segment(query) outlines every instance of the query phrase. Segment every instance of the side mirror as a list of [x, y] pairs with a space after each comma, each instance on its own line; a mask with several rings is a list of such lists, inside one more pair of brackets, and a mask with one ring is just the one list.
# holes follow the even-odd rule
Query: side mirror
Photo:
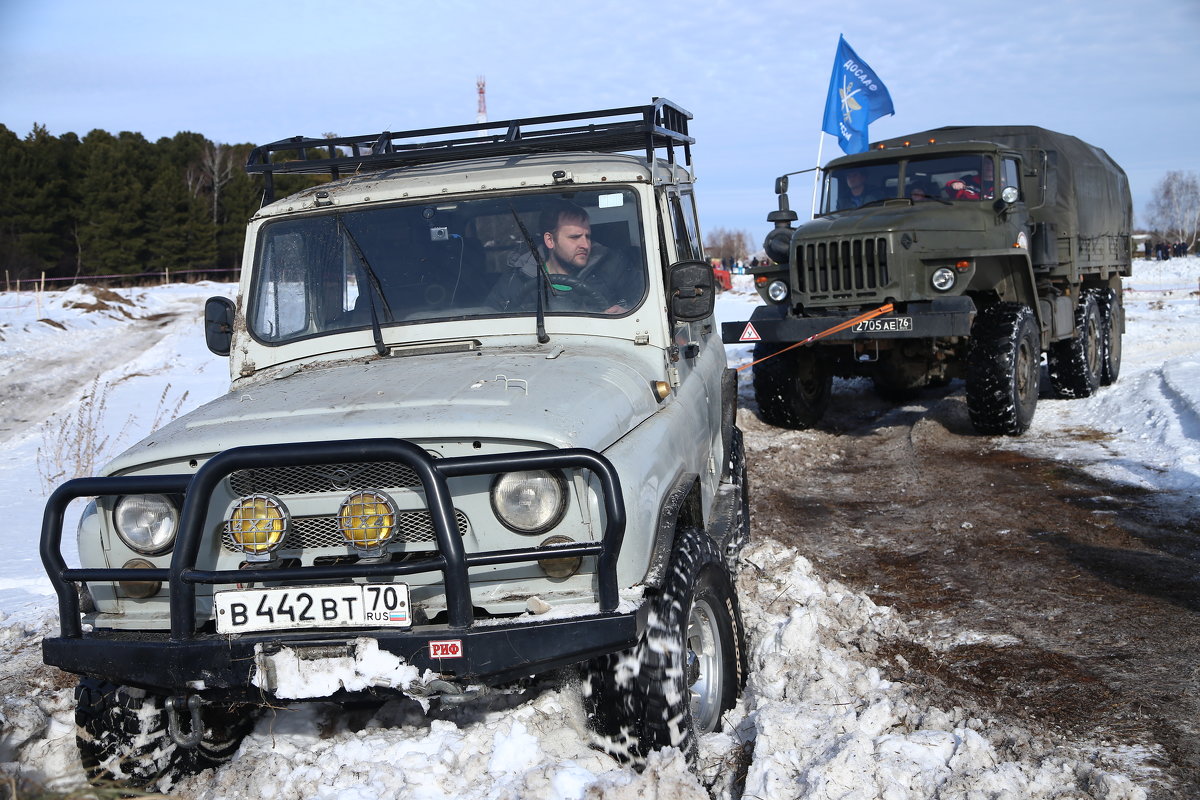
[[230, 355], [235, 308], [232, 301], [224, 297], [212, 297], [205, 300], [204, 323], [206, 343], [211, 352], [220, 356], [226, 356]]
[[668, 284], [669, 308], [673, 319], [683, 322], [696, 322], [710, 317], [714, 312], [716, 291], [715, 276], [711, 265], [702, 261], [690, 260], [674, 263], [668, 269]]

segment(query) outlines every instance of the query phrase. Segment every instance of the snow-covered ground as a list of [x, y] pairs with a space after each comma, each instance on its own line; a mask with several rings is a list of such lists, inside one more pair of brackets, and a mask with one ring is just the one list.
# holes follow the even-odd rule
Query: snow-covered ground
[[[668, 798], [724, 796], [735, 764], [748, 763], [744, 797], [879, 800], [910, 798], [1141, 798], [1140, 777], [1153, 771], [1148, 754], [1119, 744], [1069, 741], [1007, 726], [974, 711], [933, 707], [905, 684], [884, 680], [870, 656], [882, 638], [907, 635], [905, 621], [895, 612], [820, 576], [803, 556], [771, 541], [757, 541], [746, 551], [739, 587], [752, 649], [750, 679], [743, 699], [728, 720], [727, 730], [703, 740], [701, 777], [692, 776], [677, 753], [660, 753], [640, 775], [588, 747], [576, 685], [549, 681], [522, 697], [500, 697], [459, 708], [437, 707], [427, 714], [411, 701], [395, 701], [369, 717], [343, 714], [328, 704], [300, 704], [266, 714], [230, 765], [169, 787], [178, 796], [201, 798]], [[102, 462], [159, 423], [222, 393], [227, 385], [226, 363], [205, 349], [199, 311], [203, 297], [232, 293], [232, 286], [208, 284], [119, 291], [129, 303], [101, 302], [84, 287], [41, 295], [0, 293], [0, 380], [29, 379], [31, 362], [46, 361], [37, 379], [75, 385], [84, 365], [93, 365], [98, 342], [124, 336], [142, 319], [187, 309], [191, 317], [171, 324], [157, 344], [77, 387], [65, 404], [27, 414], [29, 399], [0, 389], [0, 464], [0, 513], [7, 522], [0, 571], [0, 639], [7, 655], [0, 669], [0, 769], [63, 787], [83, 781], [74, 748], [71, 690], [36, 672], [40, 637], [56, 625], [54, 598], [37, 554], [46, 478], [80, 461]], [[1121, 380], [1086, 400], [1041, 400], [1031, 432], [1005, 445], [1085, 464], [1110, 478], [1192, 495], [1200, 484], [1200, 258], [1138, 263], [1126, 297], [1127, 329]], [[757, 298], [742, 275], [717, 304], [722, 319], [746, 319]], [[88, 431], [104, 452], [75, 452], [61, 445]], [[748, 347], [728, 348], [732, 366], [749, 361]], [[1101, 432], [1084, 442], [1063, 432], [1083, 428]]]

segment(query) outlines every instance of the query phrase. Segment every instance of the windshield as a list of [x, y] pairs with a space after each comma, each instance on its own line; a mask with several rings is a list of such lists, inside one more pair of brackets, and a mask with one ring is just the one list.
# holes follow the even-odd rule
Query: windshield
[[822, 213], [826, 214], [860, 207], [869, 203], [890, 199], [909, 199], [915, 202], [934, 199], [949, 200], [994, 200], [994, 162], [990, 156], [972, 154], [903, 159], [890, 162], [851, 165], [826, 172]]
[[634, 192], [612, 189], [386, 206], [269, 222], [260, 230], [248, 323], [255, 338], [272, 345], [341, 331], [443, 320], [536, 314], [540, 287], [544, 314], [612, 316], [628, 313], [642, 302], [647, 287], [642, 230]]

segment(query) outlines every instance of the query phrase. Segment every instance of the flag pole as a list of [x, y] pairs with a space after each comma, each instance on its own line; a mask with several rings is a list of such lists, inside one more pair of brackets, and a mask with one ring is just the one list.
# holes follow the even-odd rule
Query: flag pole
[[809, 219], [814, 219], [816, 216], [815, 210], [818, 197], [818, 189], [822, 172], [821, 168], [824, 136], [824, 130], [819, 135], [819, 141], [817, 159], [814, 175], [812, 201]]

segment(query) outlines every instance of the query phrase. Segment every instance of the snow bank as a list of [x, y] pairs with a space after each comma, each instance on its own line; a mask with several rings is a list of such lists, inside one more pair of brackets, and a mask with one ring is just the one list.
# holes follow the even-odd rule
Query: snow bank
[[[729, 796], [738, 763], [745, 765], [745, 797], [880, 800], [916, 798], [1143, 798], [1146, 793], [1121, 774], [1095, 766], [1091, 758], [1106, 753], [1118, 763], [1144, 763], [1147, 754], [1092, 744], [1045, 740], [1037, 734], [959, 708], [937, 709], [912, 686], [886, 678], [879, 661], [881, 643], [911, 636], [899, 615], [836, 583], [823, 581], [801, 555], [766, 541], [748, 548], [739, 584], [751, 648], [751, 673], [744, 698], [728, 717], [728, 730], [702, 739], [700, 779], [688, 771], [677, 751], [657, 753], [641, 775], [590, 748], [577, 686], [567, 676], [533, 686], [525, 695], [484, 698], [460, 707], [423, 707], [406, 698], [365, 713], [320, 703], [270, 709], [229, 765], [169, 787], [178, 797], [280, 800], [308, 798], [696, 798]], [[1200, 416], [1200, 308], [1183, 287], [1194, 284], [1200, 260], [1184, 259], [1126, 296], [1128, 328], [1122, 380], [1086, 400], [1041, 402], [1031, 435], [1004, 443], [1063, 458], [1091, 460], [1091, 467], [1156, 487], [1196, 487]], [[6, 443], [0, 487], [0, 510], [11, 532], [0, 572], [0, 638], [8, 657], [1, 673], [10, 689], [0, 708], [0, 759], [4, 769], [71, 786], [83, 779], [74, 755], [71, 689], [40, 665], [38, 642], [55, 608], [36, 553], [43, 498], [35, 464], [40, 420], [31, 420], [26, 430]], [[170, 330], [155, 347], [107, 370], [103, 378], [114, 386], [109, 420], [113, 435], [136, 413], [129, 441], [145, 433], [146, 399], [160, 397], [166, 384], [186, 388], [185, 410], [225, 390], [225, 362], [206, 352], [199, 316], [200, 300], [231, 287], [205, 286], [131, 290], [128, 305], [105, 299], [110, 308], [85, 309], [104, 298], [80, 289], [41, 298], [0, 294], [0, 377], [22, 360], [63, 352], [83, 365], [90, 356], [80, 329], [110, 336], [137, 319], [191, 305], [191, 322]], [[746, 319], [757, 299], [742, 276], [735, 276], [739, 290], [721, 295], [717, 312], [724, 320]], [[370, 679], [407, 680], [403, 665], [369, 660], [337, 671]], [[1084, 441], [1070, 432], [1089, 426], [1107, 433], [1099, 442]], [[749, 360], [749, 347], [729, 347], [731, 365]]]

